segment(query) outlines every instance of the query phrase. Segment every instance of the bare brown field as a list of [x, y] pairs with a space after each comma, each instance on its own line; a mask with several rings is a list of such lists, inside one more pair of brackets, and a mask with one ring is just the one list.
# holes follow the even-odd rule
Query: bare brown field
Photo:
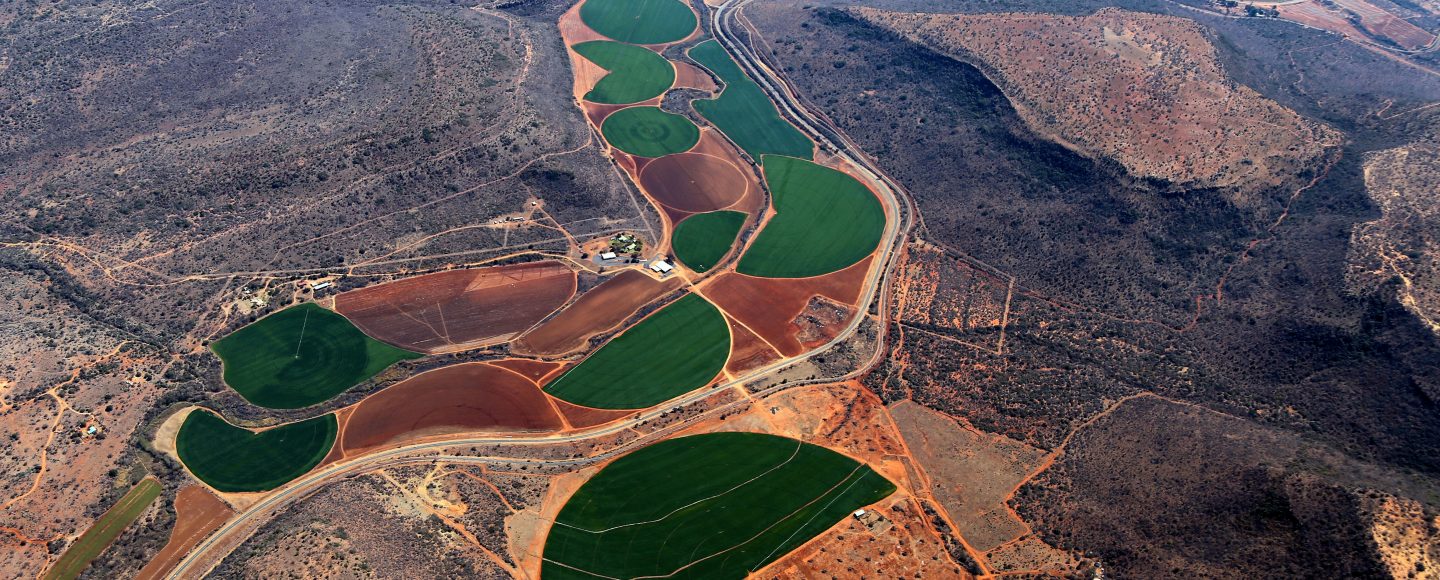
[[643, 306], [676, 289], [682, 284], [676, 276], [660, 282], [639, 271], [627, 269], [583, 294], [575, 303], [514, 341], [511, 346], [513, 352], [524, 355], [547, 356], [568, 354], [584, 347], [588, 339], [613, 329]]
[[646, 192], [663, 205], [686, 212], [697, 213], [712, 211], [730, 207], [743, 198], [751, 186], [750, 181], [740, 167], [728, 160], [710, 155], [698, 153], [685, 153], [662, 157], [647, 164], [639, 174], [639, 182]]
[[752, 369], [764, 366], [781, 358], [779, 354], [750, 330], [739, 324], [733, 318], [727, 317], [727, 321], [730, 325], [732, 341], [732, 350], [724, 370], [733, 376], [739, 376]]
[[794, 279], [759, 278], [735, 273], [725, 273], [703, 286], [700, 291], [704, 296], [786, 356], [795, 356], [806, 350], [799, 337], [800, 328], [795, 322], [814, 296], [821, 296], [852, 307], [860, 295], [873, 255], [841, 271], [812, 278]]
[[347, 455], [424, 437], [451, 433], [477, 431], [521, 432], [560, 431], [564, 426], [559, 416], [535, 383], [516, 372], [482, 363], [465, 363], [422, 373], [377, 393], [359, 403], [346, 423], [341, 441]]
[[1030, 530], [1005, 504], [1010, 493], [1041, 464], [1045, 454], [1040, 450], [999, 435], [991, 435], [963, 428], [954, 420], [910, 401], [901, 401], [891, 407], [890, 411], [913, 456], [925, 470], [930, 480], [930, 491], [944, 507], [962, 534], [975, 549], [985, 552], [1023, 536]]
[[567, 302], [575, 293], [577, 280], [574, 271], [557, 260], [466, 270], [457, 270], [423, 275], [344, 293], [336, 296], [336, 310], [356, 324], [366, 334], [398, 347], [429, 353], [453, 352], [506, 341], [529, 328]]
[[1407, 50], [1414, 50], [1430, 45], [1435, 39], [1435, 35], [1365, 0], [1334, 0], [1336, 5], [1359, 18], [1361, 26], [1374, 35], [1387, 39]]
[[601, 425], [628, 416], [636, 411], [630, 410], [615, 410], [599, 409], [577, 405], [556, 398], [550, 397], [553, 403], [572, 428], [583, 429]]
[[516, 359], [512, 358], [486, 362], [489, 364], [511, 370], [525, 376], [538, 384], [545, 377], [564, 365], [562, 363], [525, 359]]
[[168, 543], [139, 572], [136, 580], [151, 580], [165, 577], [191, 549], [232, 516], [234, 512], [228, 505], [200, 485], [187, 485], [177, 492], [174, 502], [176, 517]]
[[709, 92], [716, 92], [719, 88], [709, 74], [695, 66], [688, 63], [672, 61], [676, 72], [675, 88], [686, 88]]
[[1004, 90], [1029, 125], [1086, 155], [1113, 158], [1133, 174], [1177, 183], [1233, 187], [1231, 201], [1243, 207], [1254, 203], [1249, 194], [1281, 183], [1321, 156], [1326, 145], [1338, 143], [1340, 135], [1229, 79], [1202, 27], [1190, 19], [1107, 8], [1083, 17], [1032, 14], [950, 15], [905, 14], [858, 8], [858, 15], [921, 43], [961, 58], [974, 54], [991, 72], [989, 76]]

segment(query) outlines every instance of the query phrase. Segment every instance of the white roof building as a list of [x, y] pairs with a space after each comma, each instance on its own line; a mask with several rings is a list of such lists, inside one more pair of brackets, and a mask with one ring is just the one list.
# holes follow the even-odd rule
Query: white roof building
[[332, 282], [327, 281], [326, 282], [314, 283], [311, 286], [313, 290], [321, 290], [332, 286]]
[[605, 252], [599, 255], [600, 258], [606, 260], [615, 259], [617, 255], [615, 252], [611, 251], [612, 252]]
[[649, 267], [653, 270], [660, 273], [667, 273], [673, 270], [673, 266], [672, 266], [663, 260], [658, 259], [651, 263]]

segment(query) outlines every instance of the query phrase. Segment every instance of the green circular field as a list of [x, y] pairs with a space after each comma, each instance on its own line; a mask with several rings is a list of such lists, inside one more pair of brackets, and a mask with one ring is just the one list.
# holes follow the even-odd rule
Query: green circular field
[[602, 469], [571, 496], [557, 516], [544, 544], [542, 575], [545, 579], [666, 577], [679, 578], [743, 578], [768, 563], [778, 559], [835, 524], [856, 509], [879, 501], [894, 492], [894, 484], [864, 465], [835, 451], [783, 437], [754, 433], [723, 432], [669, 439], [623, 456]]
[[195, 476], [219, 491], [230, 492], [266, 491], [279, 486], [307, 472], [321, 462], [329, 452], [336, 438], [337, 422], [334, 413], [257, 432], [233, 426], [208, 410], [198, 408], [187, 416], [177, 435], [176, 448], [180, 459]]
[[802, 159], [772, 155], [762, 156], [762, 168], [766, 182], [772, 193], [775, 214], [759, 232], [738, 263], [736, 271], [747, 275], [776, 278], [798, 278], [822, 275], [846, 268], [869, 256], [881, 242], [886, 222], [884, 208], [872, 192], [856, 179], [842, 172]]
[[715, 211], [691, 216], [682, 221], [676, 228], [673, 236], [672, 245], [676, 258], [694, 271], [702, 273], [707, 271], [718, 263], [729, 251], [748, 216], [744, 212], [730, 211]]
[[699, 128], [686, 117], [665, 112], [658, 107], [631, 107], [614, 112], [605, 119], [602, 125], [602, 134], [609, 143], [621, 151], [642, 157], [657, 157], [687, 151], [697, 143], [700, 135]]
[[593, 30], [612, 39], [633, 44], [655, 44], [672, 42], [684, 39], [693, 32], [697, 24], [696, 16], [684, 3], [674, 0], [587, 0], [580, 8], [580, 19]]
[[211, 348], [221, 358], [224, 368], [224, 381], [250, 402], [263, 407], [288, 409], [304, 407], [324, 401], [369, 378], [399, 360], [416, 358], [421, 355], [390, 346], [368, 337], [342, 316], [310, 302], [267, 316], [215, 342]]
[[673, 85], [675, 78], [675, 70], [672, 64], [659, 54], [642, 47], [611, 41], [592, 41], [573, 45], [572, 50], [609, 72], [584, 97], [587, 101], [604, 104], [629, 104], [648, 100], [660, 95]]

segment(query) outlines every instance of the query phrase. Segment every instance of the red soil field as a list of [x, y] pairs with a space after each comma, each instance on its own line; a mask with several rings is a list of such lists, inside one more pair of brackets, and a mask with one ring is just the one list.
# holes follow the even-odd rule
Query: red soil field
[[524, 359], [504, 359], [495, 361], [486, 361], [490, 364], [514, 371], [538, 383], [543, 378], [563, 366], [563, 363]]
[[785, 279], [758, 278], [736, 273], [727, 273], [704, 285], [700, 293], [776, 348], [785, 356], [797, 356], [805, 350], [798, 337], [799, 327], [791, 322], [804, 310], [812, 296], [821, 295], [846, 305], [855, 305], [874, 255], [843, 270], [813, 278]]
[[556, 410], [534, 382], [513, 371], [483, 363], [465, 363], [422, 373], [377, 393], [357, 404], [343, 431], [342, 443], [347, 455], [429, 436], [472, 431], [528, 432], [562, 430], [564, 426]]
[[682, 282], [674, 275], [662, 283], [637, 270], [626, 270], [586, 292], [571, 306], [514, 341], [511, 346], [512, 352], [523, 355], [558, 355], [570, 353], [583, 348], [589, 338], [613, 329], [644, 305], [678, 288]]
[[614, 410], [598, 409], [576, 405], [556, 398], [551, 400], [564, 416], [572, 428], [581, 429], [592, 427], [613, 421], [635, 413], [633, 410]]
[[428, 353], [453, 352], [506, 341], [534, 325], [569, 300], [576, 291], [576, 274], [559, 261], [543, 261], [468, 270], [457, 270], [417, 276], [341, 294], [336, 297], [336, 309], [368, 335], [397, 347]]
[[780, 355], [751, 331], [739, 324], [732, 318], [727, 317], [732, 332], [732, 352], [724, 370], [733, 376], [738, 376], [748, 371], [780, 359]]
[[688, 63], [672, 61], [676, 72], [675, 88], [688, 88], [712, 92], [717, 91], [719, 88], [711, 77], [707, 73], [695, 66]]
[[700, 153], [685, 153], [658, 158], [647, 164], [640, 173], [640, 184], [655, 200], [667, 206], [683, 211], [697, 213], [724, 209], [734, 204], [744, 196], [750, 186], [745, 174], [735, 163], [722, 158]]
[[176, 520], [168, 542], [138, 573], [136, 580], [151, 580], [165, 577], [190, 550], [233, 515], [233, 510], [225, 503], [199, 485], [187, 485], [178, 491], [174, 502]]

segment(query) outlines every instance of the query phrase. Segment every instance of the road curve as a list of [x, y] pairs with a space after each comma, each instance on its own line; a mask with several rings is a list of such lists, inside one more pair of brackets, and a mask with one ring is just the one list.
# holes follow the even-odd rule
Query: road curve
[[[730, 0], [711, 11], [712, 34], [781, 110], [782, 115], [802, 129], [826, 151], [848, 162], [884, 203], [889, 217], [875, 264], [861, 293], [865, 306], [835, 338], [796, 357], [779, 360], [729, 381], [685, 395], [623, 421], [570, 435], [533, 437], [466, 437], [412, 444], [334, 463], [289, 482], [237, 514], [190, 551], [166, 578], [199, 578], [214, 568], [227, 554], [279, 510], [309, 495], [331, 481], [379, 468], [434, 462], [485, 464], [587, 465], [602, 462], [650, 443], [733, 406], [750, 402], [744, 399], [717, 407], [596, 455], [562, 460], [502, 457], [485, 457], [439, 454], [443, 449], [480, 446], [524, 447], [583, 441], [614, 434], [678, 409], [683, 408], [771, 374], [830, 349], [852, 337], [866, 318], [865, 313], [873, 303], [882, 319], [886, 314], [893, 259], [913, 225], [914, 207], [907, 193], [899, 184], [874, 165], [846, 135], [822, 117], [809, 112], [787, 85], [730, 31], [735, 11], [752, 0]], [[854, 378], [870, 364], [845, 375], [773, 386], [755, 395], [761, 397], [798, 385]], [[883, 352], [884, 333], [880, 333], [869, 363], [873, 363]]]

